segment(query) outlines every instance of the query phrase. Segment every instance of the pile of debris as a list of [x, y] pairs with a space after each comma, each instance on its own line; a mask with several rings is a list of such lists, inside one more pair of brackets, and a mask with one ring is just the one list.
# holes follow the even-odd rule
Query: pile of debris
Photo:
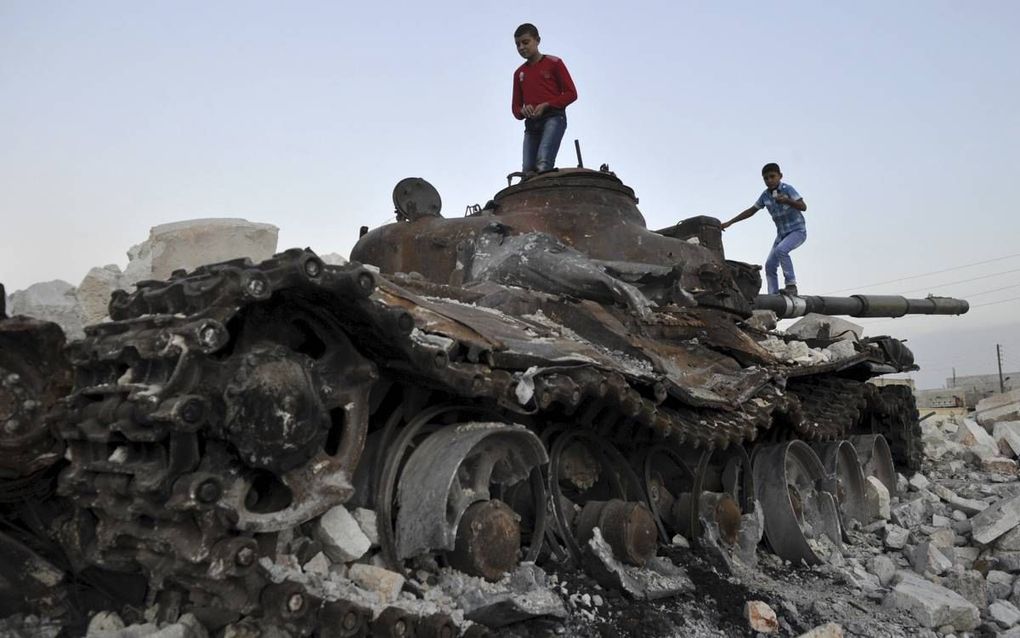
[[[151, 228], [149, 238], [127, 250], [128, 263], [123, 269], [115, 264], [92, 267], [77, 286], [61, 280], [37, 283], [8, 295], [6, 305], [9, 316], [23, 315], [46, 319], [60, 325], [68, 339], [82, 338], [85, 326], [107, 319], [107, 306], [114, 290], [131, 291], [138, 282], [150, 280], [165, 280], [179, 269], [192, 270], [203, 265], [237, 259], [247, 258], [256, 263], [269, 258], [277, 252], [278, 228], [274, 225], [233, 218], [207, 218], [168, 223]], [[347, 260], [337, 253], [318, 256], [327, 264], [344, 264]]]

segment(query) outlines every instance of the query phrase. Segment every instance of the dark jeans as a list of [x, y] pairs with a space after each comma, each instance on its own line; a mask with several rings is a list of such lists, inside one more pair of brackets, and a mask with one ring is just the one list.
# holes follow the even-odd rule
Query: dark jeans
[[553, 169], [560, 144], [567, 126], [566, 113], [560, 112], [541, 118], [530, 118], [525, 121], [525, 131], [523, 145], [523, 172], [537, 171], [541, 172]]

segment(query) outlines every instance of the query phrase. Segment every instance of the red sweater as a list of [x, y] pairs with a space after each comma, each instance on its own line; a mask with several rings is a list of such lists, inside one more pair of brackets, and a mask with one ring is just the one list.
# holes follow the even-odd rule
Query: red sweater
[[545, 102], [552, 108], [563, 109], [577, 99], [576, 89], [565, 65], [561, 59], [550, 55], [543, 55], [536, 64], [531, 65], [526, 62], [515, 71], [513, 80], [512, 113], [518, 119], [524, 119], [520, 112], [525, 103], [535, 106]]

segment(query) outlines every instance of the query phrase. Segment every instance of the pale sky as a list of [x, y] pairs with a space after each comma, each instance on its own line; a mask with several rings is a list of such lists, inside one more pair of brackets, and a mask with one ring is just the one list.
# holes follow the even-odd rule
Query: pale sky
[[[0, 280], [12, 291], [56, 277], [77, 285], [91, 266], [126, 262], [125, 250], [146, 238], [151, 225], [198, 217], [239, 217], [280, 226], [280, 248], [299, 246], [348, 255], [362, 225], [377, 226], [392, 220], [391, 187], [404, 176], [424, 176], [441, 191], [446, 216], [461, 216], [466, 205], [486, 202], [519, 167], [522, 125], [510, 115], [511, 75], [520, 62], [511, 35], [520, 22], [533, 21], [542, 33], [541, 51], [563, 57], [578, 87], [558, 165], [574, 166], [573, 139], [580, 138], [586, 166], [606, 163], [636, 191], [649, 226], [657, 229], [696, 213], [728, 218], [753, 202], [761, 190], [760, 165], [775, 160], [808, 203], [808, 242], [794, 253], [802, 294], [858, 292], [969, 295], [974, 308], [966, 317], [909, 318], [873, 324], [868, 330], [910, 338], [925, 372], [916, 378], [923, 387], [939, 387], [955, 366], [959, 375], [995, 372], [995, 342], [1005, 345], [1008, 369], [1020, 368], [1020, 217], [1013, 211], [1020, 193], [1020, 2], [1002, 1], [634, 3], [606, 2], [375, 2], [47, 2], [0, 0]], [[726, 231], [727, 257], [761, 264], [775, 231], [765, 212]], [[949, 269], [926, 277], [864, 286]]]

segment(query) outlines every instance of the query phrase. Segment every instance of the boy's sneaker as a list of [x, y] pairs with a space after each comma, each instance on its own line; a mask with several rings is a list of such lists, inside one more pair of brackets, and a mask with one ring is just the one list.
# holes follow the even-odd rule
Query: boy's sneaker
[[798, 290], [796, 284], [787, 284], [779, 293], [791, 296], [799, 296]]

